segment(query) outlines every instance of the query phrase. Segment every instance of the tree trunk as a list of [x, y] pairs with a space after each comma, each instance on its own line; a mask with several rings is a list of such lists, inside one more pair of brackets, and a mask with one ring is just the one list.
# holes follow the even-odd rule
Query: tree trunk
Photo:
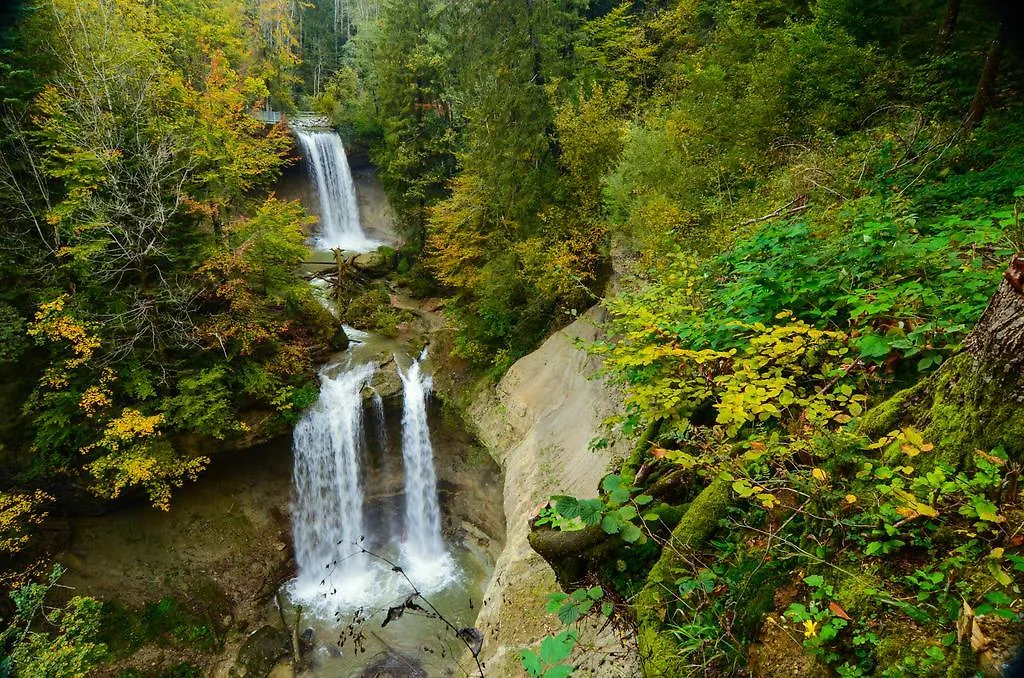
[[1004, 49], [1007, 35], [1007, 23], [1001, 19], [998, 24], [996, 35], [989, 48], [979, 81], [974, 99], [970, 108], [965, 122], [968, 127], [972, 127], [976, 125], [982, 120], [993, 100], [995, 95], [995, 86]]
[[967, 351], [975, 360], [976, 365], [992, 375], [1006, 378], [1008, 388], [1015, 388], [1021, 381], [1024, 374], [1024, 254], [1018, 254], [1013, 259], [1004, 275], [1004, 279], [976, 326], [966, 340]]
[[621, 541], [617, 535], [609, 535], [598, 525], [592, 525], [576, 531], [563, 531], [546, 527], [531, 526], [528, 541], [533, 550], [544, 558], [555, 572], [559, 586], [566, 591], [579, 587], [589, 572], [596, 571], [598, 565], [607, 558], [609, 553], [620, 547]]
[[542, 68], [542, 56], [539, 38], [534, 24], [535, 20], [535, 11], [533, 0], [526, 0], [527, 12], [527, 25], [530, 45], [532, 53], [532, 69], [533, 83], [542, 87], [545, 83]]
[[935, 49], [935, 56], [942, 56], [947, 52], [955, 30], [960, 10], [961, 0], [947, 0], [946, 8], [943, 21], [939, 31]]

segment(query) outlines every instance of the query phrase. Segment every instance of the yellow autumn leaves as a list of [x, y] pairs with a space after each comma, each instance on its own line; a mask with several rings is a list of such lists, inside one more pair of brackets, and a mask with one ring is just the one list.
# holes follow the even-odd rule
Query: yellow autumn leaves
[[49, 302], [42, 304], [36, 314], [34, 321], [27, 330], [28, 335], [53, 342], [68, 342], [72, 355], [64, 360], [62, 370], [51, 365], [44, 377], [44, 381], [50, 388], [63, 388], [69, 384], [68, 372], [86, 364], [100, 345], [100, 339], [88, 331], [84, 324], [64, 312], [68, 295], [64, 294]]

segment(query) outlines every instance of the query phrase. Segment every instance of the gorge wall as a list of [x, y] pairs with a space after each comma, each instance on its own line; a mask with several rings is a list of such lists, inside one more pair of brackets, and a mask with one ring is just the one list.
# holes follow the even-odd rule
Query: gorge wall
[[[617, 392], [602, 381], [593, 377], [600, 364], [575, 344], [577, 340], [591, 341], [597, 338], [602, 311], [595, 307], [569, 326], [551, 336], [537, 350], [515, 363], [497, 385], [479, 394], [470, 407], [467, 419], [477, 428], [475, 432], [504, 470], [504, 510], [507, 528], [506, 544], [498, 559], [476, 624], [486, 638], [481, 655], [488, 676], [522, 676], [518, 650], [540, 641], [547, 634], [562, 628], [556, 616], [544, 612], [548, 594], [559, 590], [552, 569], [528, 545], [529, 521], [553, 493], [593, 497], [613, 457], [622, 457], [627, 450], [621, 441], [593, 453], [588, 443], [600, 434], [602, 421], [619, 410]], [[580, 675], [630, 676], [639, 674], [635, 651], [610, 624], [602, 630], [604, 620], [583, 628], [574, 658]]]

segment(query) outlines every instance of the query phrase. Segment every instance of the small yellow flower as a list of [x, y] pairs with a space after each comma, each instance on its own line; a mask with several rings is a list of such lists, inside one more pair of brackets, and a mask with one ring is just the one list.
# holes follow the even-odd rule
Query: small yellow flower
[[809, 638], [817, 636], [817, 623], [811, 620], [805, 620], [804, 623], [805, 630], [804, 631], [805, 638]]

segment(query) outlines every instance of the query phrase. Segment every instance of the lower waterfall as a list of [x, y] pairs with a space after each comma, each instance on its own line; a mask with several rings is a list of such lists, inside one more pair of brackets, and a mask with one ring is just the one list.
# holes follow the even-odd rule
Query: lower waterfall
[[431, 585], [439, 584], [449, 577], [454, 566], [442, 540], [440, 513], [432, 447], [427, 419], [427, 399], [432, 382], [430, 376], [422, 371], [422, 365], [426, 351], [419, 361], [414, 361], [407, 371], [399, 371], [403, 386], [402, 450], [405, 476], [404, 481], [405, 507], [404, 517], [405, 531], [403, 554], [416, 580], [420, 579]]
[[[402, 523], [391, 528], [387, 534], [373, 534], [366, 516], [363, 476], [367, 462], [367, 436], [364, 426], [364, 409], [376, 429], [376, 441], [386, 441], [385, 409], [379, 395], [363, 400], [377, 367], [375, 363], [329, 365], [320, 370], [321, 396], [295, 426], [293, 437], [294, 454], [292, 527], [298, 573], [288, 588], [290, 598], [323, 618], [360, 607], [385, 605], [410, 591], [408, 583], [385, 562], [362, 552], [363, 547], [398, 563], [421, 592], [439, 591], [456, 579], [456, 566], [442, 538], [440, 509], [426, 406], [431, 380], [422, 370], [421, 361], [414, 361], [406, 371], [399, 369], [403, 387], [402, 442], [405, 508]], [[386, 442], [382, 454], [389, 454]]]
[[[320, 373], [321, 389], [318, 401], [300, 420], [292, 433], [295, 456], [293, 479], [295, 494], [292, 519], [294, 544], [298, 575], [292, 586], [293, 596], [309, 605], [332, 599], [339, 603], [347, 601], [358, 603], [365, 583], [367, 563], [357, 546], [365, 537], [360, 469], [363, 453], [362, 415], [363, 411], [362, 391], [376, 369], [372, 363], [343, 369], [333, 365], [323, 368]], [[325, 581], [324, 574], [329, 574], [330, 586]]]

